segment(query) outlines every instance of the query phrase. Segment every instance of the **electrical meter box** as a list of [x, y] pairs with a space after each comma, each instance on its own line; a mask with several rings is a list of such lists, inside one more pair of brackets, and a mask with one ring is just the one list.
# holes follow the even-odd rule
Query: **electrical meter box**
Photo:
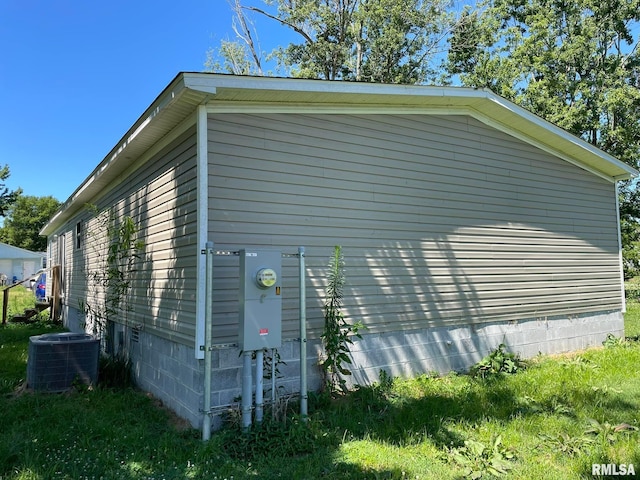
[[239, 251], [240, 263], [240, 303], [239, 307], [240, 317], [239, 346], [244, 351], [251, 351], [281, 347], [282, 320], [281, 273], [281, 252], [269, 250], [254, 250], [244, 249]]

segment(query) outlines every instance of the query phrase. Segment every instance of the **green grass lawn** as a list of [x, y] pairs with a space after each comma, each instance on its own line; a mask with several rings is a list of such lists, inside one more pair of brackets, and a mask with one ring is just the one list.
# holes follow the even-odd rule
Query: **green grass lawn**
[[[389, 379], [369, 388], [362, 388], [335, 401], [312, 395], [308, 424], [291, 415], [284, 424], [269, 422], [245, 436], [234, 428], [215, 433], [207, 444], [200, 441], [200, 432], [183, 427], [150, 397], [134, 389], [85, 389], [64, 394], [15, 393], [16, 386], [24, 382], [28, 336], [52, 330], [46, 323], [28, 326], [13, 325], [0, 329], [0, 412], [0, 479], [277, 479], [429, 479], [492, 478], [491, 473], [510, 479], [591, 479], [592, 463], [634, 464], [640, 476], [640, 341], [618, 341], [571, 356], [535, 358], [523, 372], [480, 379], [465, 375], [423, 376], [411, 380]], [[640, 305], [630, 301], [626, 320], [628, 338], [640, 334]]]
[[636, 300], [627, 300], [627, 310], [625, 314], [625, 336], [636, 340], [640, 340], [640, 301]]

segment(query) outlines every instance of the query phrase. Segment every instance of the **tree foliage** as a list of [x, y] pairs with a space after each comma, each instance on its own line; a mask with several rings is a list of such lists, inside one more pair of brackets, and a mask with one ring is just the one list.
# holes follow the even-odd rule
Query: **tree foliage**
[[[490, 89], [587, 141], [637, 169], [640, 156], [640, 59], [638, 47], [638, 29], [640, 18], [640, 0], [622, 0], [618, 2], [603, 2], [596, 0], [487, 0], [476, 10], [467, 9], [450, 39], [451, 47], [448, 57], [448, 69], [451, 74], [458, 76], [463, 85]], [[633, 185], [628, 182], [620, 185], [621, 214], [626, 273], [631, 276], [638, 267], [638, 221], [640, 210], [639, 198]]]
[[255, 70], [262, 70], [261, 53], [257, 47], [255, 31], [247, 17], [248, 12], [260, 15], [291, 30], [299, 40], [277, 49], [270, 55], [294, 77], [410, 84], [423, 83], [434, 78], [437, 72], [434, 63], [437, 55], [443, 51], [447, 37], [456, 18], [448, 8], [450, 0], [265, 0], [264, 6], [244, 6], [235, 0], [235, 19], [234, 26], [238, 39], [232, 46], [225, 40], [219, 52], [224, 61], [216, 65], [232, 73], [237, 71], [233, 66], [242, 65], [241, 71], [248, 72], [246, 63], [238, 62], [238, 53], [245, 52], [245, 59], [251, 61]]
[[604, 2], [593, 0], [489, 0], [484, 9], [464, 14], [468, 20], [460, 23], [451, 39], [450, 66], [451, 72], [459, 75], [463, 84], [475, 87], [486, 87], [536, 113], [555, 124], [581, 137], [631, 165], [637, 165], [640, 127], [637, 120], [640, 106], [640, 56], [631, 29], [640, 19], [640, 1]]
[[46, 237], [40, 235], [41, 230], [57, 210], [60, 206], [60, 202], [53, 197], [49, 196], [42, 197], [28, 196], [18, 194], [14, 203], [9, 208], [7, 212], [3, 227], [0, 228], [0, 241], [18, 247], [32, 251], [41, 252], [46, 250], [47, 242]]
[[15, 202], [17, 198], [20, 194], [21, 190], [14, 191], [10, 191], [5, 185], [4, 181], [10, 176], [9, 165], [5, 165], [0, 168], [0, 216], [2, 217], [6, 216], [7, 212], [11, 206]]

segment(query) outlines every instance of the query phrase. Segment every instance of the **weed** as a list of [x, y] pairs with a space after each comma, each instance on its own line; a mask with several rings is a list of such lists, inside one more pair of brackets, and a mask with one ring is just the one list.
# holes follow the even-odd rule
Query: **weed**
[[594, 435], [601, 440], [602, 445], [614, 444], [620, 434], [631, 434], [638, 432], [639, 428], [626, 423], [622, 423], [614, 425], [608, 422], [603, 422], [601, 423], [593, 419], [589, 419], [590, 427], [585, 430], [585, 435]]
[[587, 435], [571, 436], [565, 432], [561, 432], [555, 435], [541, 434], [538, 436], [546, 446], [553, 450], [573, 457], [587, 453], [594, 443], [593, 439]]
[[562, 395], [554, 395], [541, 401], [537, 400], [527, 395], [521, 399], [521, 408], [528, 413], [548, 413], [556, 415], [561, 415], [570, 417], [575, 415], [574, 411], [569, 405], [568, 400]]
[[87, 284], [93, 293], [91, 298], [80, 298], [78, 301], [80, 310], [85, 314], [85, 329], [89, 329], [93, 334], [102, 337], [106, 340], [105, 350], [112, 355], [117, 354], [114, 344], [114, 340], [108, 327], [114, 322], [125, 323], [127, 315], [132, 309], [130, 296], [138, 263], [145, 246], [143, 241], [138, 238], [140, 228], [129, 215], [125, 215], [119, 218], [113, 208], [100, 212], [95, 205], [87, 205], [88, 209], [95, 217], [95, 229], [86, 231], [92, 255], [96, 261], [84, 273]]
[[502, 342], [495, 350], [491, 352], [479, 362], [471, 368], [470, 374], [474, 377], [484, 378], [502, 373], [513, 374], [527, 367], [526, 363], [516, 354], [506, 351], [506, 345]]
[[284, 421], [272, 420], [268, 417], [260, 424], [253, 425], [251, 429], [245, 432], [235, 426], [227, 428], [218, 433], [227, 454], [233, 458], [243, 460], [253, 460], [263, 457], [289, 457], [309, 453], [318, 447], [319, 436], [317, 432], [317, 424], [313, 421], [304, 422], [294, 414]]
[[563, 361], [560, 361], [559, 364], [565, 367], [577, 367], [583, 369], [598, 370], [599, 366], [591, 360], [586, 358], [581, 355], [577, 355], [575, 356]]
[[462, 468], [464, 472], [464, 476], [471, 479], [480, 479], [487, 476], [499, 476], [506, 475], [513, 466], [511, 462], [515, 457], [513, 450], [505, 447], [502, 443], [502, 436], [497, 436], [491, 440], [489, 447], [481, 442], [474, 440], [464, 440], [464, 446], [450, 449], [449, 454], [452, 460]]
[[326, 297], [324, 307], [324, 314], [325, 324], [323, 333], [321, 337], [323, 344], [325, 357], [320, 363], [325, 379], [325, 384], [331, 393], [345, 393], [347, 389], [346, 380], [342, 377], [351, 375], [351, 371], [346, 365], [352, 363], [349, 356], [350, 350], [349, 346], [353, 343], [352, 337], [362, 338], [358, 331], [363, 326], [359, 323], [351, 325], [345, 319], [342, 312], [343, 288], [345, 282], [344, 267], [344, 261], [341, 246], [334, 246], [334, 253], [330, 259], [327, 277]]
[[99, 368], [98, 383], [101, 388], [119, 389], [130, 388], [134, 386], [131, 369], [131, 360], [123, 355], [101, 355], [99, 363]]
[[611, 333], [609, 333], [606, 338], [602, 343], [605, 348], [609, 348], [620, 347], [620, 346], [625, 347], [629, 346], [629, 342], [623, 337], [617, 337]]
[[393, 391], [393, 377], [384, 370], [382, 368], [379, 372], [379, 379], [378, 383], [374, 384], [374, 391], [380, 396], [387, 399], [394, 396]]
[[352, 393], [351, 400], [354, 402], [347, 402], [350, 408], [357, 408], [382, 417], [390, 406], [390, 402], [399, 395], [394, 391], [394, 384], [393, 377], [383, 370], [379, 371], [379, 382], [369, 386], [365, 386], [357, 385]]
[[[282, 365], [286, 366], [288, 364], [281, 358], [280, 349], [274, 348], [264, 350], [263, 361], [263, 378], [266, 380], [271, 380], [273, 376], [276, 380], [284, 377], [280, 370], [280, 366]], [[255, 360], [256, 356], [256, 352], [254, 352], [253, 357]]]

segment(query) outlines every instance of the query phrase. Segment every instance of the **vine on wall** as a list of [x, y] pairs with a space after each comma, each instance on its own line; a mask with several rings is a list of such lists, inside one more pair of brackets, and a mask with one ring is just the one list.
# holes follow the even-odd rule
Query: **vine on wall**
[[110, 322], [124, 323], [128, 313], [131, 309], [130, 298], [133, 277], [138, 262], [144, 249], [144, 243], [139, 237], [139, 227], [131, 216], [126, 215], [118, 218], [112, 208], [101, 212], [94, 206], [87, 206], [95, 216], [92, 230], [86, 232], [86, 239], [89, 243], [85, 249], [92, 254], [87, 260], [89, 264], [85, 273], [87, 282], [87, 298], [79, 300], [81, 310], [85, 316], [85, 325], [95, 335], [102, 337], [109, 343], [112, 339], [108, 338]]

